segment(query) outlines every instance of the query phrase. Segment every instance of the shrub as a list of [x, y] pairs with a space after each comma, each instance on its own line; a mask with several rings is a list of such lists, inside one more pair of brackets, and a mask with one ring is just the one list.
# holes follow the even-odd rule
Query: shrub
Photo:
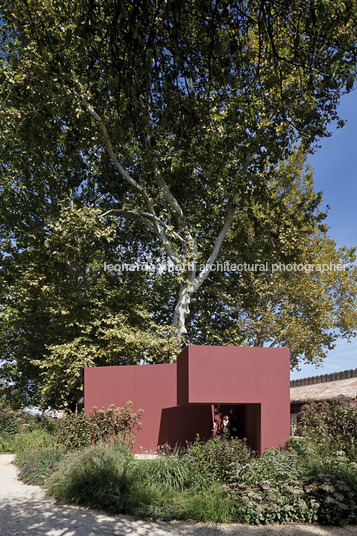
[[233, 470], [230, 475], [230, 482], [249, 484], [257, 482], [270, 481], [281, 484], [289, 481], [292, 479], [297, 480], [299, 476], [296, 466], [296, 456], [277, 450], [268, 450], [260, 457], [243, 464], [237, 460], [234, 464]]
[[16, 412], [8, 409], [0, 408], [0, 451], [1, 453], [14, 451], [14, 440], [19, 430], [19, 419], [21, 415], [21, 412]]
[[306, 473], [310, 476], [304, 478], [306, 496], [311, 498], [318, 504], [317, 513], [317, 519], [321, 524], [340, 525], [353, 524], [357, 523], [357, 468], [356, 464], [346, 464], [330, 461], [310, 464], [306, 469]]
[[64, 418], [60, 419], [58, 425], [56, 433], [57, 439], [59, 443], [69, 450], [77, 449], [82, 447], [86, 447], [90, 445], [90, 436], [88, 416], [83, 411], [78, 413], [69, 413]]
[[0, 409], [0, 435], [15, 435], [19, 430], [19, 419], [22, 413], [17, 411], [17, 412], [7, 409]]
[[231, 473], [229, 486], [231, 494], [237, 500], [237, 521], [253, 524], [275, 522], [287, 522], [299, 520], [310, 521], [314, 519], [318, 504], [313, 500], [304, 501], [304, 490], [296, 464], [296, 456], [288, 453], [272, 450], [263, 454], [261, 458], [253, 459], [245, 464], [236, 463]]
[[50, 447], [54, 447], [56, 443], [55, 437], [47, 431], [43, 429], [37, 429], [30, 432], [19, 434], [14, 437], [13, 444], [13, 452], [18, 453], [27, 453]]
[[320, 402], [313, 401], [303, 406], [301, 410], [301, 417], [298, 429], [298, 433], [311, 443], [316, 451], [320, 456], [333, 455], [337, 452], [343, 451], [350, 461], [357, 461], [357, 407], [353, 407], [347, 397], [342, 396], [331, 400]]
[[[18, 438], [24, 434], [28, 434], [39, 430], [43, 430], [50, 433], [54, 431], [56, 424], [55, 420], [48, 417], [40, 418], [36, 415], [32, 415], [28, 413], [19, 411], [15, 411], [8, 409], [0, 409], [0, 452], [16, 452], [17, 448]], [[30, 441], [30, 436], [27, 435], [23, 442]]]
[[64, 454], [64, 450], [54, 447], [47, 447], [40, 450], [28, 451], [23, 451], [16, 456], [16, 465], [20, 468], [19, 476], [22, 481], [28, 484], [39, 485], [43, 485], [46, 479], [55, 469], [57, 464], [62, 458]]
[[59, 463], [55, 471], [48, 480], [47, 487], [49, 494], [59, 499], [72, 503], [90, 506], [96, 508], [104, 508], [110, 511], [117, 512], [126, 511], [126, 499], [130, 484], [127, 471], [130, 460], [130, 453], [109, 445], [100, 444], [86, 449], [71, 452]]
[[141, 427], [140, 418], [142, 414], [142, 409], [135, 413], [132, 410], [132, 402], [128, 402], [123, 408], [116, 408], [112, 405], [106, 410], [96, 410], [89, 414], [82, 412], [76, 414], [72, 412], [60, 420], [57, 431], [58, 442], [70, 450], [97, 444], [100, 442], [110, 442], [120, 438], [120, 441], [130, 448], [133, 446], [136, 435]]
[[54, 418], [46, 416], [37, 419], [37, 427], [45, 430], [52, 434], [55, 434], [58, 425], [58, 421]]
[[90, 438], [91, 444], [95, 444], [101, 441], [109, 441], [116, 437], [120, 437], [122, 442], [130, 448], [134, 445], [136, 436], [140, 429], [141, 425], [140, 420], [143, 410], [139, 410], [135, 413], [132, 409], [132, 402], [128, 401], [124, 407], [120, 408], [111, 405], [107, 410], [97, 409], [89, 415], [89, 422]]
[[226, 481], [232, 470], [232, 463], [245, 464], [256, 455], [248, 446], [245, 440], [235, 439], [237, 438], [227, 439], [215, 438], [203, 443], [198, 439], [192, 444], [187, 446], [187, 450], [184, 456], [186, 462], [191, 469], [192, 477], [197, 479], [210, 482], [213, 480], [222, 481]]

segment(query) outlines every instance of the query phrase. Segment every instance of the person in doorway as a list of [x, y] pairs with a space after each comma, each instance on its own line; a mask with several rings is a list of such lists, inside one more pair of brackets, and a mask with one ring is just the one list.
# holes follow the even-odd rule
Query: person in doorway
[[229, 418], [226, 414], [223, 418], [222, 424], [223, 426], [223, 437], [227, 439], [230, 438], [231, 432], [230, 427], [230, 423]]

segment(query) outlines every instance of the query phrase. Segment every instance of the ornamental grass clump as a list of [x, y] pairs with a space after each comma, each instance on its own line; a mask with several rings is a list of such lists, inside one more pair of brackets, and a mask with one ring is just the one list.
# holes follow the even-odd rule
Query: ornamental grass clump
[[102, 443], [80, 450], [75, 450], [67, 454], [57, 466], [55, 471], [47, 481], [47, 490], [49, 494], [62, 501], [106, 510], [112, 513], [125, 513], [135, 515], [139, 517], [150, 517], [166, 520], [180, 517], [178, 510], [172, 505], [174, 493], [169, 487], [148, 478], [142, 464], [147, 467], [146, 462], [136, 462], [127, 447], [113, 443]]
[[99, 444], [83, 450], [76, 450], [65, 456], [47, 482], [48, 493], [58, 499], [71, 503], [89, 506], [95, 508], [103, 508], [115, 512], [125, 511], [126, 496], [130, 487], [130, 478], [128, 474], [128, 467], [131, 460], [130, 452], [119, 449], [112, 445]]
[[192, 469], [185, 459], [174, 454], [175, 455], [162, 455], [155, 459], [142, 461], [139, 466], [140, 477], [149, 484], [157, 484], [175, 490], [182, 490], [191, 486], [193, 477]]
[[205, 488], [199, 489], [189, 490], [176, 498], [177, 503], [182, 519], [189, 519], [205, 523], [229, 523], [237, 519], [237, 503], [234, 496], [230, 492], [228, 486], [215, 481], [208, 484]]

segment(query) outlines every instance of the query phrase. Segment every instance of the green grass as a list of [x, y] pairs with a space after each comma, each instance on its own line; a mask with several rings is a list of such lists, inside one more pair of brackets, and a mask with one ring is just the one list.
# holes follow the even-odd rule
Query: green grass
[[55, 437], [47, 429], [38, 428], [33, 430], [22, 433], [12, 434], [0, 434], [0, 453], [13, 453], [17, 454], [25, 451], [30, 452], [42, 449], [43, 448], [54, 447], [57, 443]]
[[16, 435], [8, 434], [1, 434], [0, 437], [0, 453], [13, 453], [15, 449], [15, 447]]
[[177, 507], [181, 513], [181, 517], [185, 519], [190, 519], [201, 522], [228, 523], [236, 520], [237, 501], [228, 494], [226, 485], [214, 482], [205, 489], [192, 493], [191, 489], [177, 497]]

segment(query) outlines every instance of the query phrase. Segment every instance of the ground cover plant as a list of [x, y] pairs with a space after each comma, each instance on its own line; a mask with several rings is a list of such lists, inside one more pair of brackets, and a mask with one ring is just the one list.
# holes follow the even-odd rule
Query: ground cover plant
[[65, 455], [74, 450], [83, 449], [87, 446], [94, 445], [101, 442], [115, 444], [116, 451], [128, 452], [128, 447], [132, 446], [136, 434], [140, 427], [140, 419], [141, 411], [132, 412], [132, 405], [129, 401], [123, 408], [112, 408], [97, 410], [88, 415], [83, 412], [69, 413], [58, 421], [52, 418], [29, 414], [21, 411], [4, 410], [0, 411], [0, 452], [10, 452], [16, 454], [16, 463], [20, 470], [19, 476], [26, 484], [43, 485], [48, 476], [55, 470], [58, 463]]
[[[112, 513], [122, 513], [162, 520], [189, 519], [204, 522], [238, 522], [251, 524], [300, 521], [336, 525], [357, 524], [357, 464], [355, 458], [353, 427], [357, 409], [348, 407], [344, 398], [318, 406], [315, 413], [310, 405], [303, 409], [300, 429], [303, 436], [289, 440], [282, 450], [267, 450], [261, 457], [250, 449], [245, 440], [235, 439], [212, 439], [204, 443], [198, 439], [181, 450], [161, 449], [161, 454], [153, 460], [138, 460], [129, 452], [140, 424], [140, 416], [132, 411], [130, 403], [123, 408], [96, 411], [90, 417], [82, 413], [70, 414], [58, 424], [24, 423], [10, 415], [4, 419], [3, 430], [10, 436], [23, 482], [44, 485], [49, 494], [62, 501], [106, 510]], [[334, 422], [333, 415], [339, 416], [339, 422]]]
[[240, 521], [254, 524], [272, 522], [306, 521], [310, 522], [316, 518], [317, 503], [305, 495], [303, 485], [296, 461], [296, 455], [276, 450], [266, 451], [263, 456], [244, 464], [236, 462], [233, 466], [229, 480], [230, 491], [237, 501], [237, 516]]
[[320, 465], [306, 464], [290, 445], [288, 451], [270, 450], [259, 457], [241, 440], [215, 440], [202, 443], [198, 440], [183, 451], [170, 454], [164, 454], [153, 460], [135, 460], [124, 445], [119, 453], [116, 444], [101, 444], [71, 453], [59, 464], [47, 483], [48, 492], [58, 499], [97, 508], [104, 508], [116, 513], [123, 513], [163, 520], [178, 519], [191, 519], [204, 522], [239, 522], [251, 524], [300, 521], [340, 525], [356, 522], [357, 484], [357, 471], [339, 461], [320, 461]]
[[357, 520], [357, 465], [353, 463], [329, 460], [327, 461], [312, 462], [306, 466], [304, 484], [305, 493], [311, 497], [318, 505], [317, 514], [317, 519], [320, 523], [333, 525], [337, 524], [341, 525], [356, 524]]
[[19, 478], [27, 484], [38, 485], [43, 485], [46, 479], [52, 472], [55, 468], [57, 463], [61, 460], [64, 454], [64, 450], [57, 446], [51, 446], [40, 449], [31, 451], [26, 450], [16, 455], [16, 464], [19, 468]]

